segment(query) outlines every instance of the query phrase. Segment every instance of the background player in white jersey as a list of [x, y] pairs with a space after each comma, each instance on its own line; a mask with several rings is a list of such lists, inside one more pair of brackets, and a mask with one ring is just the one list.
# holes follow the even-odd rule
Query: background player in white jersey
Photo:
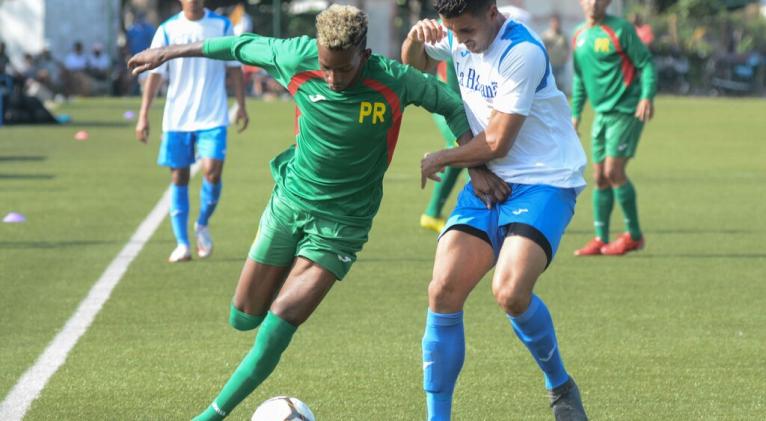
[[538, 278], [553, 259], [561, 237], [573, 214], [576, 197], [585, 185], [583, 174], [586, 158], [570, 120], [570, 111], [565, 96], [557, 89], [545, 49], [540, 39], [521, 23], [506, 18], [498, 11], [495, 0], [435, 0], [435, 6], [444, 26], [433, 20], [421, 20], [411, 30], [403, 46], [405, 62], [419, 68], [427, 68], [435, 60], [453, 59], [469, 123], [476, 137], [457, 148], [443, 150], [426, 156], [422, 162], [423, 184], [446, 166], [468, 167], [485, 164], [513, 189], [509, 198], [494, 205], [475, 194], [469, 183], [460, 195], [456, 209], [448, 220], [437, 247], [432, 280], [429, 286], [429, 307], [423, 343], [424, 388], [426, 392], [429, 421], [450, 419], [452, 395], [464, 358], [463, 305], [472, 289], [493, 266], [492, 292], [520, 340], [524, 343], [543, 372], [555, 418], [559, 420], [587, 420], [577, 386], [565, 369], [561, 359], [551, 316], [544, 302], [532, 292]]
[[[191, 260], [190, 245], [187, 230], [189, 210], [188, 186], [190, 175], [190, 167], [198, 157], [202, 159], [204, 176], [200, 194], [200, 213], [195, 225], [198, 257], [203, 258], [211, 255], [213, 244], [208, 228], [208, 220], [214, 211], [220, 197], [222, 186], [221, 178], [226, 151], [228, 118], [227, 111], [226, 77], [228, 73], [232, 82], [238, 106], [236, 118], [242, 132], [249, 122], [245, 106], [244, 83], [239, 62], [224, 62], [201, 58], [184, 58], [171, 61], [154, 70], [147, 79], [136, 129], [136, 136], [139, 141], [146, 143], [149, 136], [149, 109], [164, 77], [169, 79], [169, 85], [163, 118], [163, 133], [158, 160], [158, 165], [170, 167], [172, 176], [170, 217], [172, 228], [178, 244], [169, 257], [170, 263]], [[202, 41], [207, 38], [233, 35], [232, 26], [229, 20], [204, 8], [202, 0], [179, 0], [183, 11], [164, 22], [156, 31], [151, 48]]]

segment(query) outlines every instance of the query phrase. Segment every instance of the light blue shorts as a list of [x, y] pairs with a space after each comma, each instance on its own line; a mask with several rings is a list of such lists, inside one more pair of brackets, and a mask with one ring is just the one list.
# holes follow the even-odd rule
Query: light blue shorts
[[577, 194], [577, 190], [573, 188], [561, 188], [545, 185], [508, 184], [512, 190], [510, 197], [503, 203], [495, 204], [490, 210], [475, 193], [471, 181], [465, 185], [459, 196], [456, 207], [450, 216], [440, 236], [452, 229], [461, 230], [485, 240], [491, 245], [497, 258], [506, 236], [519, 235], [529, 238], [542, 247], [548, 257], [548, 265], [553, 260], [561, 238], [574, 213]]
[[163, 134], [157, 162], [159, 165], [174, 168], [186, 168], [190, 166], [199, 158], [207, 158], [221, 160], [225, 160], [227, 141], [227, 129], [225, 125], [211, 129], [186, 132], [175, 131], [165, 132]]

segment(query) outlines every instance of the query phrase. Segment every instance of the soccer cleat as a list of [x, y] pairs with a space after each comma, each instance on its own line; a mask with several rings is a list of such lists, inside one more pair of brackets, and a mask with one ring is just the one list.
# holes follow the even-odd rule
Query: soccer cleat
[[623, 255], [631, 251], [641, 250], [645, 244], [644, 237], [636, 241], [632, 239], [629, 233], [625, 233], [617, 239], [603, 246], [600, 250], [601, 254], [606, 255]]
[[179, 244], [173, 251], [169, 257], [167, 262], [173, 263], [189, 261], [191, 260], [191, 254], [188, 246]]
[[549, 391], [550, 404], [556, 421], [587, 421], [588, 419], [582, 401], [579, 390], [573, 378], [570, 377], [568, 381], [562, 385]]
[[607, 245], [607, 243], [605, 243], [599, 238], [597, 237], [592, 239], [583, 247], [575, 251], [574, 254], [576, 256], [582, 256], [601, 255], [602, 253], [601, 251], [603, 247]]
[[197, 251], [198, 257], [203, 258], [209, 257], [212, 253], [213, 247], [213, 242], [207, 226], [199, 225], [195, 223], [195, 231], [197, 246]]
[[420, 220], [420, 226], [426, 229], [429, 229], [439, 233], [442, 231], [447, 221], [443, 218], [437, 217], [432, 217], [428, 215], [422, 214]]

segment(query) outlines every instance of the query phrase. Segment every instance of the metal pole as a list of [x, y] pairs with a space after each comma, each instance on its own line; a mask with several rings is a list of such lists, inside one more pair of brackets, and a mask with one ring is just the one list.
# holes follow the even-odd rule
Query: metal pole
[[273, 0], [273, 7], [272, 11], [273, 19], [273, 35], [276, 39], [281, 37], [281, 8], [282, 10], [281, 4], [281, 0]]

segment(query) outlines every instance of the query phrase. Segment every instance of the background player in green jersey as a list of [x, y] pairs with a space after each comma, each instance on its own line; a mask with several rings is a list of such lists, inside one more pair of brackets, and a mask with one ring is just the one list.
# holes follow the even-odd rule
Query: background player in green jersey
[[[653, 100], [656, 90], [655, 68], [650, 53], [638, 37], [633, 26], [625, 20], [605, 13], [611, 0], [579, 0], [587, 20], [576, 29], [573, 39], [574, 70], [572, 108], [574, 127], [578, 127], [585, 100], [589, 98], [596, 113], [592, 130], [592, 153], [596, 185], [593, 196], [595, 237], [582, 248], [576, 251], [576, 255], [620, 255], [643, 248], [645, 240], [639, 225], [635, 188], [626, 175], [627, 162], [634, 156], [643, 126], [653, 115]], [[623, 211], [627, 232], [609, 243], [609, 221], [615, 198]]]
[[[224, 418], [273, 371], [299, 325], [306, 321], [336, 281], [345, 276], [365, 242], [382, 197], [382, 180], [395, 148], [404, 107], [413, 103], [445, 116], [453, 136], [462, 142], [470, 140], [471, 135], [460, 98], [434, 78], [410, 67], [371, 53], [366, 47], [367, 16], [355, 7], [334, 5], [317, 16], [317, 38], [274, 39], [253, 34], [210, 39], [205, 42], [145, 51], [130, 60], [129, 65], [136, 74], [178, 57], [202, 56], [223, 60], [235, 60], [263, 68], [292, 93], [299, 112], [295, 145], [270, 162], [276, 186], [261, 219], [258, 233], [244, 265], [230, 310], [230, 324], [236, 329], [245, 331], [260, 327], [252, 349], [237, 368], [217, 398], [197, 419], [212, 420]], [[471, 173], [477, 193], [504, 199], [507, 189], [503, 181], [485, 169], [473, 169]]]
[[[420, 222], [421, 227], [432, 230], [440, 233], [445, 224], [446, 220], [442, 215], [444, 205], [456, 183], [462, 168], [446, 167], [440, 176], [441, 180], [434, 183], [434, 187], [427, 207], [423, 215], [421, 215]], [[440, 80], [446, 83], [449, 88], [453, 90], [456, 94], [460, 95], [460, 90], [452, 61], [440, 61], [436, 69], [436, 73]], [[445, 146], [449, 148], [457, 146], [456, 140], [452, 135], [444, 117], [438, 114], [432, 114], [433, 119], [437, 126], [445, 142]]]

